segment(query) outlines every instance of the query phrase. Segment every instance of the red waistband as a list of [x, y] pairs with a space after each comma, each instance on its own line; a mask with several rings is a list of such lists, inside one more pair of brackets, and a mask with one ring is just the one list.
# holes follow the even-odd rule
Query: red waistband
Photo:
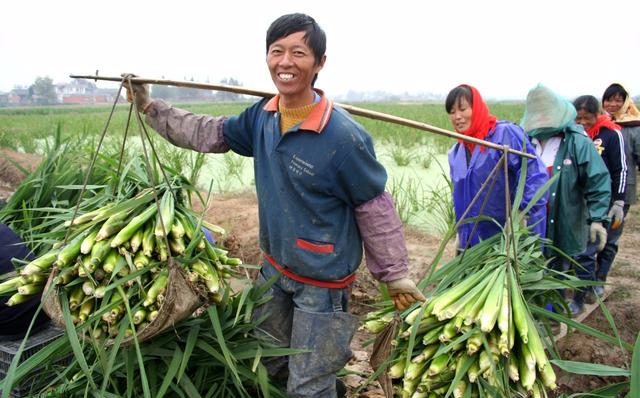
[[322, 281], [306, 277], [296, 274], [288, 269], [279, 265], [270, 255], [263, 253], [268, 262], [276, 268], [280, 272], [291, 279], [302, 283], [318, 287], [340, 289], [348, 286], [355, 281], [356, 277], [355, 272], [340, 279], [332, 281]]

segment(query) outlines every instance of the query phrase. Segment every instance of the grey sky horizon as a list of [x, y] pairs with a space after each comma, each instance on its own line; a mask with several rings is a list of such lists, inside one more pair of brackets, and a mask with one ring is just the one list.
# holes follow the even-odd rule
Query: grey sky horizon
[[[477, 87], [486, 99], [524, 99], [529, 89], [541, 82], [567, 98], [589, 93], [599, 98], [610, 83], [619, 82], [633, 95], [640, 95], [640, 55], [638, 50], [640, 1], [504, 1], [498, 0], [445, 2], [439, 1], [380, 1], [322, 2], [298, 1], [293, 4], [242, 0], [230, 2], [185, 1], [179, 2], [114, 0], [109, 2], [20, 0], [0, 4], [0, 18], [5, 36], [0, 43], [0, 91], [8, 91], [17, 85], [30, 86], [37, 76], [51, 76], [55, 83], [69, 81], [68, 74], [92, 74], [98, 68], [101, 75], [117, 76], [122, 72], [132, 72], [145, 77], [218, 82], [232, 76], [246, 87], [274, 91], [265, 62], [265, 31], [274, 19], [285, 13], [304, 12], [314, 17], [327, 34], [327, 61], [316, 84], [330, 96], [344, 95], [349, 91], [380, 91], [415, 94], [427, 92], [443, 95], [458, 84], [467, 83]], [[99, 87], [117, 87], [116, 83], [103, 83]]]

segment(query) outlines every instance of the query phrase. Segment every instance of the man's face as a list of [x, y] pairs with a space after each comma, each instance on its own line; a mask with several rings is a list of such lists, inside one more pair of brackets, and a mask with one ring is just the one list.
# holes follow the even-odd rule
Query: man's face
[[611, 114], [612, 115], [620, 110], [624, 103], [624, 100], [622, 96], [618, 94], [615, 95], [603, 101], [603, 107], [607, 113]]
[[313, 102], [313, 91], [311, 85], [314, 77], [323, 67], [325, 56], [317, 65], [313, 52], [304, 39], [305, 32], [296, 32], [280, 39], [271, 44], [267, 53], [267, 62], [271, 77], [280, 95], [281, 104], [288, 108], [293, 108], [307, 105]]

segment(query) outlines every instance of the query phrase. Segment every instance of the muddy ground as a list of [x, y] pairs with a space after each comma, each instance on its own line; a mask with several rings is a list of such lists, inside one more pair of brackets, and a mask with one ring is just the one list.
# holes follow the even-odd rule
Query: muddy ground
[[[633, 345], [640, 328], [640, 292], [637, 287], [640, 280], [640, 205], [632, 207], [625, 224], [625, 230], [620, 243], [620, 250], [608, 281], [611, 291], [605, 303], [615, 320], [621, 339]], [[228, 232], [223, 242], [234, 257], [239, 257], [247, 264], [259, 264], [257, 200], [252, 192], [215, 196], [206, 213], [206, 219], [225, 228]], [[558, 349], [564, 359], [626, 367], [630, 364], [631, 356], [619, 348], [570, 330], [567, 336], [557, 342]], [[383, 397], [376, 382], [356, 393], [370, 371], [368, 364], [371, 346], [364, 343], [373, 337], [360, 330], [352, 342], [354, 356], [346, 368], [351, 372], [344, 379], [350, 389], [349, 397]], [[436, 252], [440, 242], [438, 238], [407, 227], [405, 232], [409, 253], [410, 275], [416, 281], [422, 277]], [[16, 163], [27, 169], [31, 169], [37, 164], [38, 156], [22, 154], [0, 149], [0, 200], [9, 196], [24, 177], [24, 173], [16, 167]], [[351, 297], [351, 311], [362, 318], [376, 299], [378, 291], [375, 283], [363, 265], [358, 272], [358, 277], [352, 288]], [[611, 378], [605, 379], [595, 377], [560, 374], [558, 380], [559, 392], [571, 393], [588, 391], [616, 380]], [[583, 322], [608, 334], [613, 334], [601, 310], [596, 310]]]
[[[635, 207], [630, 211], [621, 240], [620, 249], [608, 281], [611, 292], [605, 302], [614, 319], [621, 339], [633, 345], [640, 328], [640, 293], [638, 286], [640, 279], [640, 207]], [[217, 197], [208, 214], [211, 221], [224, 227], [228, 230], [227, 246], [248, 263], [257, 264], [260, 256], [257, 238], [258, 227], [257, 200], [252, 193]], [[630, 353], [592, 337], [570, 330], [566, 336], [557, 342], [557, 347], [563, 359], [628, 367], [631, 361]], [[354, 373], [344, 379], [352, 390], [351, 397], [384, 397], [376, 382], [356, 395], [355, 391], [361, 386], [366, 378], [357, 374], [366, 375], [372, 371], [368, 364], [371, 351], [371, 345], [362, 346], [374, 336], [359, 330], [351, 345], [355, 356], [346, 368]], [[410, 274], [416, 281], [423, 277], [441, 241], [437, 238], [409, 228], [405, 232], [409, 254]], [[358, 277], [351, 292], [352, 312], [362, 317], [369, 311], [378, 294], [376, 284], [363, 265], [358, 272]], [[604, 378], [558, 373], [558, 393], [568, 393], [585, 392], [619, 380], [614, 378]], [[610, 335], [614, 335], [602, 311], [596, 309], [583, 322]], [[452, 254], [449, 249], [448, 256]]]

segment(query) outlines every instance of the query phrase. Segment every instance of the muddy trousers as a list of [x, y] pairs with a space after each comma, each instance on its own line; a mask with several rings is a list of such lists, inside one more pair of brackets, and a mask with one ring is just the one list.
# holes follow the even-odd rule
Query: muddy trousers
[[[597, 263], [595, 271], [595, 276], [598, 280], [605, 281], [618, 251], [618, 242], [623, 232], [624, 226], [624, 219], [619, 228], [614, 230], [609, 227], [607, 230], [607, 241], [604, 248], [597, 256]], [[630, 205], [625, 204], [624, 209], [624, 216], [626, 218]]]
[[292, 398], [336, 398], [336, 374], [348, 361], [352, 355], [349, 346], [358, 324], [357, 317], [347, 313], [348, 293], [347, 289], [334, 289], [322, 288], [301, 283], [282, 275], [269, 264], [264, 263], [256, 284], [261, 285], [275, 275], [281, 275], [265, 295], [273, 297], [269, 301], [255, 309], [253, 316], [255, 320], [266, 318], [258, 327], [256, 334], [267, 339], [276, 346], [307, 350], [308, 352], [282, 357], [266, 358], [262, 361], [272, 377], [283, 382], [286, 380], [288, 396]]

